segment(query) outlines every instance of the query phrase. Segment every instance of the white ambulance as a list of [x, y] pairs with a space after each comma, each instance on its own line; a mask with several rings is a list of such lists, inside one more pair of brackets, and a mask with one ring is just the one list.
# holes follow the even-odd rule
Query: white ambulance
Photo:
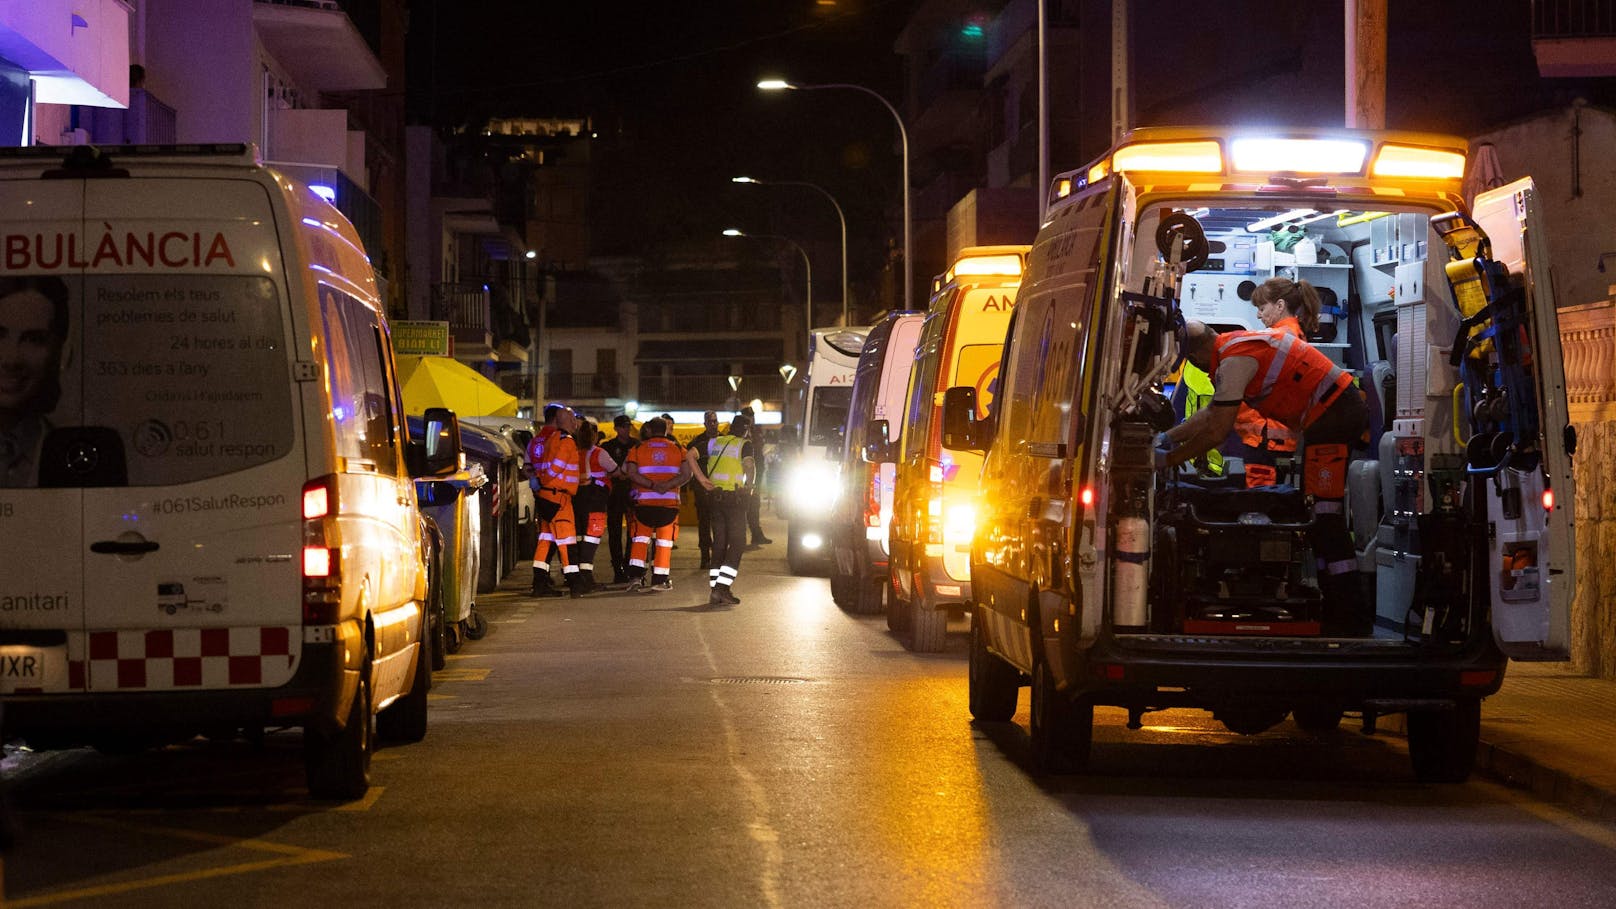
[[866, 327], [814, 329], [810, 336], [801, 446], [797, 455], [786, 467], [783, 504], [788, 523], [787, 557], [793, 574], [805, 574], [829, 565], [830, 553], [828, 534], [831, 511], [839, 485], [839, 464], [846, 424], [851, 406], [853, 379], [868, 331]]
[[411, 741], [424, 736], [430, 669], [424, 639], [426, 579], [413, 477], [451, 474], [459, 460], [458, 428], [448, 410], [428, 413], [424, 443], [409, 440], [375, 278], [356, 232], [337, 210], [306, 187], [256, 164], [249, 146], [91, 148], [0, 150], [0, 532], [7, 554], [0, 604], [0, 683], [8, 732], [39, 748], [89, 744], [112, 750], [162, 744], [205, 732], [303, 726], [308, 787], [318, 797], [355, 798], [366, 790], [374, 733]]

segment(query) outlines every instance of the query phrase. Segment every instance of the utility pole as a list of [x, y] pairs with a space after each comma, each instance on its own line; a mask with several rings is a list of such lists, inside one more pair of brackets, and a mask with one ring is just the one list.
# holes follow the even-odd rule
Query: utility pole
[[1387, 0], [1346, 0], [1344, 29], [1346, 42], [1345, 65], [1345, 125], [1350, 128], [1379, 130], [1386, 128], [1386, 54], [1388, 15]]
[[1112, 88], [1112, 120], [1111, 141], [1114, 145], [1130, 127], [1129, 59], [1127, 0], [1112, 0], [1112, 31], [1111, 54]]

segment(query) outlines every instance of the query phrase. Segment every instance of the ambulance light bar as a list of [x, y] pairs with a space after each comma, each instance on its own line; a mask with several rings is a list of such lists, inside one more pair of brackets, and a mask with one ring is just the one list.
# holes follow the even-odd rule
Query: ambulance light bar
[[1462, 179], [1465, 169], [1465, 157], [1462, 153], [1449, 150], [1390, 144], [1385, 144], [1375, 159], [1371, 171], [1373, 176], [1437, 179]]
[[947, 273], [945, 282], [961, 276], [1021, 276], [1023, 268], [1021, 255], [1013, 253], [1007, 254], [979, 255], [962, 256]]
[[1224, 169], [1220, 144], [1214, 140], [1198, 141], [1148, 142], [1126, 145], [1117, 149], [1111, 156], [1111, 170], [1115, 172], [1131, 171], [1221, 174]]
[[1359, 140], [1272, 138], [1237, 138], [1231, 142], [1231, 156], [1234, 170], [1242, 172], [1290, 172], [1306, 174], [1357, 174], [1362, 172], [1368, 153], [1368, 143]]

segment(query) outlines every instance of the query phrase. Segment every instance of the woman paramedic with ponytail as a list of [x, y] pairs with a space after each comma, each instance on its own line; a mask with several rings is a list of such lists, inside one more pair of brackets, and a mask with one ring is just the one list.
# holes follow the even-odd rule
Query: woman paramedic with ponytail
[[[1241, 404], [1236, 418], [1235, 429], [1244, 447], [1239, 453], [1245, 464], [1246, 487], [1251, 488], [1276, 485], [1279, 480], [1278, 468], [1280, 459], [1293, 459], [1296, 451], [1296, 437], [1281, 423], [1264, 417], [1249, 405]], [[1315, 288], [1305, 280], [1295, 281], [1285, 277], [1273, 277], [1253, 289], [1251, 301], [1265, 329], [1282, 331], [1304, 340], [1315, 335], [1318, 329], [1321, 300]]]

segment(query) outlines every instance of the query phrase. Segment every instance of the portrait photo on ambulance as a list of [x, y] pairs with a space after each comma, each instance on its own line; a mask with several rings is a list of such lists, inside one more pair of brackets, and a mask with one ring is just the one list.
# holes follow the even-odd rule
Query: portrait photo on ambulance
[[61, 396], [60, 374], [68, 335], [68, 286], [59, 277], [49, 276], [0, 278], [0, 489], [37, 485], [40, 448], [52, 424], [50, 417]]
[[1291, 718], [1305, 731], [1332, 730], [1350, 716], [1371, 733], [1382, 716], [1405, 714], [1414, 773], [1427, 781], [1463, 781], [1476, 758], [1481, 700], [1500, 687], [1509, 660], [1568, 660], [1571, 597], [1575, 587], [1572, 453], [1559, 335], [1537, 190], [1529, 177], [1467, 199], [1460, 191], [1468, 147], [1462, 139], [1428, 134], [1311, 129], [1281, 131], [1159, 127], [1134, 130], [1100, 160], [1056, 178], [1008, 330], [994, 409], [984, 416], [978, 388], [949, 387], [943, 399], [943, 447], [986, 453], [971, 562], [970, 712], [979, 720], [1009, 720], [1021, 685], [1032, 687], [1032, 747], [1039, 766], [1059, 772], [1086, 765], [1096, 707], [1124, 708], [1134, 729], [1149, 711], [1200, 707], [1235, 733], [1256, 734]]
[[37, 750], [86, 745], [119, 752], [232, 733], [260, 739], [267, 730], [299, 729], [309, 792], [320, 798], [358, 798], [368, 786], [369, 757], [378, 739], [414, 741], [426, 734], [428, 555], [413, 480], [453, 474], [460, 457], [457, 423], [448, 411], [428, 410], [420, 439], [409, 436], [377, 283], [356, 232], [335, 208], [302, 185], [258, 164], [248, 147], [228, 144], [107, 157], [126, 178], [71, 179], [93, 168], [91, 150], [30, 150], [0, 165], [0, 528], [10, 552], [0, 602], [0, 687], [5, 699], [5, 734]]

